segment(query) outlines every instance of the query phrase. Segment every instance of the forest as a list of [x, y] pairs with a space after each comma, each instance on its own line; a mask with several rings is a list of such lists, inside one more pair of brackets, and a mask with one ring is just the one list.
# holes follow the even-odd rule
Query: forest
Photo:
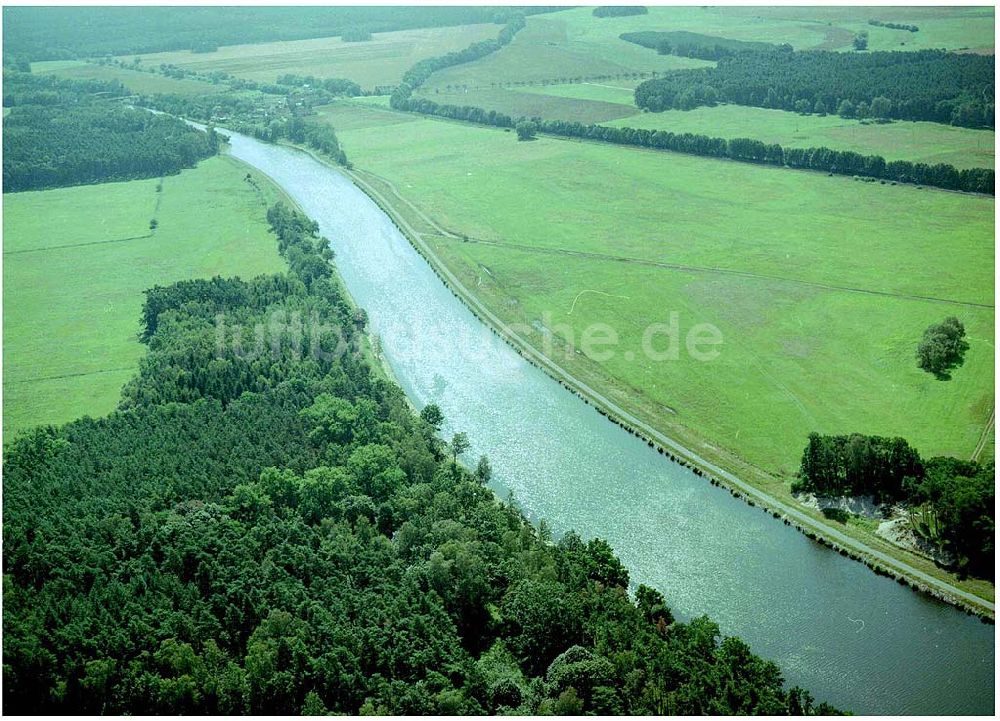
[[834, 713], [800, 688], [785, 689], [780, 671], [705, 617], [677, 621], [660, 593], [641, 585], [629, 597], [629, 575], [606, 542], [567, 533], [555, 542], [546, 526], [533, 527], [511, 502], [501, 503], [485, 485], [492, 473], [485, 457], [472, 473], [457, 461], [465, 437], [440, 438], [441, 413], [432, 405], [415, 415], [399, 388], [379, 375], [364, 356], [364, 314], [353, 307], [330, 270], [328, 245], [314, 222], [279, 203], [267, 215], [290, 272], [282, 275], [189, 281], [149, 290], [140, 323], [147, 353], [114, 414], [31, 430], [11, 442], [4, 455], [4, 712], [12, 713], [480, 714], [484, 713], [609, 714]]
[[[472, 6], [410, 7], [201, 7], [195, 12], [176, 7], [114, 7], [92, 8], [64, 7], [4, 7], [4, 55], [28, 61], [70, 59], [109, 55], [127, 55], [189, 49], [199, 52], [210, 52], [219, 46], [334, 36], [362, 28], [370, 33], [501, 21], [510, 11], [509, 7]], [[538, 6], [519, 9], [524, 14], [551, 12], [554, 8]]]
[[648, 9], [644, 6], [628, 6], [620, 5], [618, 6], [600, 6], [593, 9], [592, 14], [596, 18], [615, 17], [622, 17], [648, 14]]
[[860, 435], [822, 435], [812, 432], [803, 455], [798, 481], [793, 484], [793, 491], [806, 491], [825, 496], [870, 495], [881, 503], [904, 503], [910, 507], [917, 531], [952, 554], [961, 573], [994, 579], [994, 543], [994, 465], [937, 456], [926, 461], [903, 439]]
[[218, 152], [218, 139], [214, 132], [206, 133], [190, 127], [179, 119], [117, 104], [115, 98], [127, 94], [120, 86], [90, 82], [78, 82], [7, 71], [4, 75], [4, 105], [12, 110], [4, 120], [3, 147], [3, 188], [5, 193], [99, 182], [119, 181], [168, 175], [193, 166], [200, 160]]
[[743, 52], [721, 59], [715, 68], [675, 71], [643, 83], [636, 88], [635, 101], [639, 107], [654, 111], [676, 108], [683, 109], [719, 102], [796, 111], [806, 108], [815, 113], [836, 112], [845, 99], [855, 107], [863, 103], [869, 109], [877, 99], [882, 99], [883, 110], [871, 114], [876, 118], [932, 121], [966, 127], [993, 127], [995, 108], [994, 92], [995, 74], [992, 56], [953, 53], [937, 50], [900, 52], [845, 53], [821, 51], [796, 52], [778, 50], [767, 52]]
[[364, 94], [361, 87], [353, 81], [341, 78], [317, 78], [313, 76], [301, 76], [293, 74], [284, 74], [277, 79], [277, 85], [296, 87], [321, 88], [334, 96], [344, 96], [351, 97]]
[[267, 124], [243, 121], [237, 119], [229, 124], [235, 131], [247, 134], [264, 141], [273, 143], [283, 139], [311, 147], [341, 165], [350, 168], [351, 165], [337, 138], [335, 131], [330, 125], [308, 120], [298, 116], [293, 116], [285, 120], [273, 120]]

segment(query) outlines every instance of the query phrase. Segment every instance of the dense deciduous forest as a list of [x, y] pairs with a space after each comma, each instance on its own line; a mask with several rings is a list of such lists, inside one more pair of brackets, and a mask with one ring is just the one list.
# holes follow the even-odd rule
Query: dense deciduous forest
[[327, 124], [308, 120], [298, 116], [294, 116], [284, 120], [273, 120], [269, 123], [249, 122], [236, 120], [228, 125], [235, 131], [247, 134], [266, 142], [277, 142], [283, 138], [295, 143], [304, 144], [318, 151], [338, 163], [347, 167], [351, 166], [345, 152], [341, 147], [333, 127]]
[[278, 86], [321, 88], [335, 96], [343, 96], [352, 97], [364, 94], [361, 88], [356, 82], [341, 78], [318, 78], [310, 75], [304, 76], [292, 74], [284, 74], [277, 79]]
[[[655, 50], [661, 54], [670, 54], [707, 60], [718, 60], [746, 51], [772, 51], [779, 48], [771, 43], [742, 41], [685, 31], [641, 31], [621, 34], [620, 39]], [[791, 50], [791, 46], [782, 46], [786, 50]]]
[[77, 80], [63, 79], [53, 75], [37, 76], [4, 65], [3, 88], [3, 108], [28, 105], [65, 105], [78, 103], [81, 96], [98, 96], [113, 98], [125, 96], [129, 93], [120, 82], [92, 79]]
[[[4, 57], [15, 57], [32, 61], [143, 53], [190, 49], [201, 52], [209, 52], [222, 45], [336, 36], [361, 27], [371, 33], [427, 27], [452, 26], [474, 23], [502, 22], [512, 8], [483, 6], [459, 7], [373, 7], [200, 7], [196, 11], [174, 7], [114, 7], [92, 8], [58, 7], [4, 7]], [[558, 9], [538, 6], [518, 9], [525, 14], [543, 13]]]
[[820, 51], [794, 52], [781, 50], [769, 52], [742, 52], [735, 56], [722, 58], [716, 67], [675, 71], [637, 86], [635, 97], [638, 106], [655, 112], [673, 108], [684, 109], [719, 102], [795, 111], [804, 103], [816, 112], [835, 112], [844, 99], [856, 106], [863, 103], [869, 108], [878, 97], [888, 103], [879, 117], [908, 120], [925, 120], [967, 127], [993, 127], [995, 108], [994, 88], [995, 74], [993, 57], [933, 50], [902, 52], [845, 53]]
[[793, 486], [793, 491], [811, 491], [823, 496], [868, 495], [883, 503], [903, 502], [911, 507], [917, 531], [953, 555], [960, 572], [994, 578], [994, 465], [941, 457], [922, 461], [918, 453], [903, 438], [887, 438], [857, 434], [828, 436], [812, 432], [803, 455], [798, 481]]
[[[154, 177], [176, 173], [219, 151], [215, 133], [204, 133], [188, 126], [179, 119], [116, 104], [115, 98], [125, 94], [121, 88], [92, 82], [58, 81], [15, 72], [4, 72], [5, 104], [13, 107], [4, 121], [3, 144], [3, 191], [10, 192], [92, 183]], [[99, 87], [110, 88], [94, 92]]]
[[332, 277], [327, 244], [311, 220], [278, 204], [267, 215], [291, 271], [286, 275], [190, 281], [149, 291], [142, 319], [147, 355], [112, 415], [29, 431], [7, 447], [4, 459], [4, 710], [9, 713], [441, 713], [832, 713], [800, 689], [784, 690], [780, 671], [703, 616], [684, 624], [674, 619], [662, 594], [641, 585], [630, 599], [628, 573], [605, 542], [566, 534], [557, 544], [487, 488], [488, 462], [471, 473], [455, 461], [462, 438], [448, 446], [437, 434], [442, 415], [431, 405], [415, 416], [398, 387], [376, 375], [361, 353], [363, 320]]
[[592, 15], [599, 18], [612, 17], [620, 17], [642, 15], [648, 14], [648, 9], [644, 6], [628, 6], [621, 5], [617, 6], [600, 6], [593, 9]]

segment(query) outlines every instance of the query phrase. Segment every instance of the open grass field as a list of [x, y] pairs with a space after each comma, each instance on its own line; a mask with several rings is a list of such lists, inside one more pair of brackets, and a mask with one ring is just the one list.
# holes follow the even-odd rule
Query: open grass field
[[[617, 18], [594, 19], [591, 8], [576, 8], [548, 15], [547, 19], [564, 22], [568, 39], [576, 43], [612, 48], [620, 33], [643, 30], [684, 30], [740, 40], [791, 44], [796, 49], [848, 50], [855, 32], [863, 30], [869, 31], [869, 47], [873, 50], [910, 50], [930, 48], [959, 49], [963, 48], [992, 49], [994, 42], [994, 10], [989, 7], [722, 7], [650, 7], [648, 15]], [[921, 29], [916, 33], [870, 26], [866, 23], [870, 19], [916, 25]]]
[[[253, 171], [254, 185], [245, 180], [248, 169], [228, 157], [204, 160], [198, 167], [163, 179], [160, 193], [157, 179], [84, 186], [4, 195], [3, 237], [4, 319], [4, 437], [35, 424], [64, 422], [85, 414], [99, 417], [116, 407], [121, 386], [133, 375], [144, 350], [136, 338], [144, 290], [154, 285], [217, 274], [251, 276], [284, 268], [264, 219], [267, 205], [277, 200], [279, 191], [262, 176]], [[155, 233], [150, 233], [149, 222], [154, 217], [159, 221]]]
[[[786, 476], [795, 471], [808, 432], [857, 432], [905, 436], [924, 454], [972, 455], [988, 417], [994, 393], [993, 199], [899, 186], [872, 186], [843, 178], [657, 152], [547, 138], [521, 143], [504, 131], [408, 116], [387, 132], [379, 120], [392, 112], [344, 123], [357, 110], [346, 104], [326, 109], [356, 166], [375, 175], [441, 226], [427, 236], [447, 264], [502, 318], [536, 330], [528, 338], [544, 351], [546, 334], [577, 339], [592, 324], [607, 323], [620, 337], [610, 357], [598, 360], [554, 348], [561, 364], [695, 450]], [[940, 382], [917, 369], [913, 353], [924, 327], [951, 314], [962, 318], [969, 331], [971, 351], [952, 381]], [[651, 323], [667, 323], [676, 310], [682, 338], [694, 324], [711, 323], [725, 339], [717, 359], [703, 363], [681, 351], [679, 360], [653, 361], [642, 352], [642, 334]]]
[[109, 66], [104, 66], [77, 60], [68, 61], [48, 61], [32, 63], [32, 72], [38, 74], [52, 74], [69, 79], [92, 79], [118, 81], [131, 91], [140, 94], [170, 93], [181, 95], [200, 95], [221, 92], [227, 89], [225, 85], [217, 85], [199, 80], [170, 78], [160, 74]]
[[[900, 121], [884, 124], [864, 124], [854, 119], [845, 119], [835, 115], [805, 116], [785, 111], [733, 105], [721, 105], [713, 107], [703, 107], [688, 111], [672, 110], [659, 113], [640, 113], [607, 122], [612, 125], [646, 129], [665, 130], [677, 133], [698, 133], [725, 138], [748, 137], [788, 147], [824, 147], [881, 155], [889, 160], [900, 159], [931, 164], [948, 163], [958, 168], [994, 167], [995, 136], [993, 131], [956, 127], [937, 123]], [[597, 88], [612, 97], [618, 93], [609, 89]]]
[[502, 26], [490, 24], [418, 29], [375, 34], [370, 42], [344, 42], [338, 38], [325, 38], [220, 47], [216, 52], [196, 53], [182, 51], [141, 55], [144, 64], [158, 65], [164, 63], [200, 72], [223, 71], [238, 77], [273, 83], [280, 75], [290, 73], [328, 78], [335, 77], [351, 79], [367, 89], [382, 85], [393, 85], [399, 81], [404, 72], [420, 60], [463, 49], [474, 42], [495, 38]]

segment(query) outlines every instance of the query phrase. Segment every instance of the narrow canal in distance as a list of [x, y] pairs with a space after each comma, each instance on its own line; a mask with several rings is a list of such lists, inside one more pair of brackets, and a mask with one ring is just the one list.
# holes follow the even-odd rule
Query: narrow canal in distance
[[706, 613], [729, 635], [742, 636], [758, 654], [779, 664], [789, 685], [801, 685], [819, 699], [859, 714], [992, 714], [994, 709], [994, 627], [913, 591], [823, 547], [661, 455], [596, 412], [497, 338], [453, 295], [378, 206], [344, 176], [303, 153], [231, 133], [231, 154], [270, 176], [314, 219], [336, 252], [336, 265], [354, 299], [368, 312], [371, 330], [380, 337], [382, 352], [407, 394], [417, 406], [438, 403], [447, 419], [444, 432], [466, 431], [472, 443], [470, 459], [487, 453], [494, 468], [494, 490], [503, 498], [510, 492], [530, 519], [545, 519], [557, 534], [574, 528], [582, 537], [605, 537], [628, 568], [633, 581], [662, 590], [675, 615], [684, 620]]

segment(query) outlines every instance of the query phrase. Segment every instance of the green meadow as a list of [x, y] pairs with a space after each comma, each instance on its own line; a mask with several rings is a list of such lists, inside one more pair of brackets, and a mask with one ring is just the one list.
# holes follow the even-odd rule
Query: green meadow
[[[795, 471], [808, 432], [904, 435], [924, 454], [971, 455], [989, 416], [994, 390], [993, 199], [910, 187], [871, 185], [840, 177], [552, 138], [519, 143], [511, 132], [367, 109], [343, 104], [323, 108], [357, 167], [375, 174], [439, 225], [426, 236], [442, 259], [503, 319], [536, 329], [528, 338], [542, 349], [546, 333], [579, 342], [585, 329], [599, 323], [612, 327], [620, 338], [610, 358], [596, 360], [555, 348], [560, 362], [657, 426], [711, 456], [737, 464], [746, 463], [786, 477]], [[969, 328], [971, 351], [952, 381], [942, 383], [917, 369], [913, 352], [925, 326], [954, 314]], [[676, 361], [650, 360], [642, 351], [642, 335], [652, 323], [667, 323], [676, 311], [682, 338], [695, 324], [712, 323], [725, 339], [718, 358], [704, 363], [682, 352]]]
[[372, 40], [363, 42], [344, 42], [338, 37], [242, 45], [224, 46], [213, 52], [199, 53], [180, 51], [141, 55], [142, 61], [146, 65], [172, 64], [185, 69], [203, 72], [222, 71], [238, 77], [264, 82], [273, 82], [281, 75], [289, 73], [327, 78], [335, 77], [352, 79], [366, 89], [397, 83], [405, 72], [420, 60], [460, 50], [475, 42], [495, 38], [501, 26], [490, 23], [466, 26], [427, 28], [375, 34]]
[[640, 112], [634, 103], [634, 96], [635, 88], [639, 81], [619, 81], [612, 80], [565, 84], [560, 84], [523, 88], [523, 92], [564, 98], [618, 104], [629, 107], [633, 114]]
[[[889, 160], [899, 159], [931, 164], [948, 163], [958, 168], [994, 167], [994, 131], [955, 127], [938, 123], [898, 121], [884, 124], [866, 123], [833, 115], [804, 115], [778, 110], [732, 105], [719, 105], [714, 107], [701, 107], [690, 111], [672, 110], [659, 113], [641, 113], [610, 121], [606, 124], [645, 129], [666, 130], [676, 133], [697, 133], [726, 138], [748, 137], [788, 147], [824, 147], [880, 155]], [[618, 94], [608, 89], [609, 97]]]
[[[643, 30], [684, 30], [740, 40], [791, 44], [796, 49], [849, 50], [855, 33], [864, 30], [869, 32], [869, 47], [873, 50], [912, 50], [929, 48], [962, 49], [992, 48], [994, 43], [994, 12], [992, 7], [771, 7], [745, 6], [719, 7], [695, 6], [651, 7], [647, 15], [597, 19], [592, 17], [590, 8], [576, 8], [544, 16], [564, 23], [568, 38], [573, 42], [611, 48], [621, 33]], [[867, 25], [869, 19], [919, 26], [917, 33]]]
[[46, 61], [32, 63], [32, 72], [38, 74], [53, 74], [61, 77], [79, 80], [92, 79], [121, 82], [126, 88], [138, 94], [148, 94], [163, 93], [183, 95], [199, 95], [210, 94], [224, 91], [227, 87], [188, 78], [181, 79], [168, 77], [161, 74], [112, 66], [105, 66], [78, 60], [68, 61]]
[[[83, 415], [101, 416], [116, 407], [121, 386], [133, 375], [144, 350], [137, 338], [143, 291], [153, 285], [218, 274], [251, 276], [283, 268], [265, 220], [266, 206], [276, 200], [279, 192], [261, 175], [252, 171], [253, 184], [246, 180], [248, 169], [231, 158], [217, 157], [202, 162], [197, 168], [163, 178], [4, 195], [3, 239], [4, 319], [3, 431], [7, 435], [37, 424], [61, 423]], [[158, 222], [155, 232], [150, 232], [150, 220]]]

